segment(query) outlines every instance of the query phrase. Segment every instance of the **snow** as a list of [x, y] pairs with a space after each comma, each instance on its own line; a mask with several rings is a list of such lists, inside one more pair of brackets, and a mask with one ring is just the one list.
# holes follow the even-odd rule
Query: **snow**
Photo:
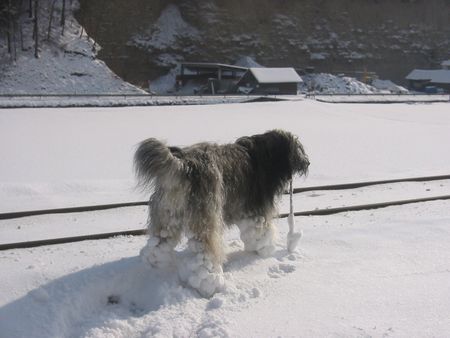
[[450, 65], [450, 60], [446, 60], [442, 62], [441, 65], [443, 69], [449, 69]]
[[[197, 284], [202, 273], [178, 276], [176, 265], [157, 268], [142, 264], [139, 253], [147, 242], [146, 236], [124, 237], [0, 252], [0, 337], [278, 337], [301, 336], [310, 337], [341, 336], [444, 337], [449, 330], [450, 236], [450, 205], [448, 201], [434, 201], [368, 211], [350, 212], [327, 216], [295, 217], [295, 230], [304, 234], [293, 253], [287, 252], [286, 239], [289, 229], [286, 218], [275, 221], [275, 251], [264, 258], [244, 251], [244, 244], [236, 227], [226, 233], [228, 259], [223, 268], [223, 284], [211, 298], [203, 298], [184, 283]], [[450, 141], [448, 103], [418, 104], [331, 104], [308, 100], [225, 105], [105, 108], [0, 109], [0, 151], [4, 165], [0, 166], [0, 212], [149, 198], [135, 190], [131, 161], [136, 145], [146, 137], [157, 137], [175, 145], [185, 145], [200, 141], [229, 142], [239, 137], [275, 128], [288, 129], [299, 136], [312, 162], [307, 179], [296, 179], [294, 186], [315, 185], [411, 176], [444, 174], [450, 172], [450, 158], [446, 155]], [[145, 227], [146, 207], [134, 207], [90, 213], [40, 216], [0, 221], [0, 238], [6, 242]], [[449, 194], [450, 182], [445, 181], [409, 183], [361, 188], [345, 191], [316, 191], [293, 196], [295, 211], [394, 199]], [[184, 241], [176, 251], [177, 262], [185, 262], [189, 243]], [[289, 209], [288, 195], [280, 201], [281, 212]]]
[[324, 60], [328, 58], [329, 56], [329, 54], [325, 52], [321, 52], [323, 53], [311, 53], [310, 55], [310, 59], [313, 60]]
[[300, 83], [303, 81], [293, 68], [271, 68], [257, 67], [255, 68], [249, 68], [250, 72], [255, 76], [259, 83]]
[[157, 20], [145, 33], [137, 35], [131, 38], [130, 44], [143, 48], [154, 48], [162, 50], [171, 48], [176, 43], [179, 38], [183, 38], [196, 39], [200, 37], [200, 33], [197, 29], [186, 22], [182, 17], [179, 8], [173, 4], [169, 4], [162, 12]]
[[421, 104], [437, 102], [450, 102], [450, 97], [448, 94], [435, 94], [431, 95], [423, 94], [395, 94], [387, 93], [359, 94], [332, 94], [320, 93], [316, 94], [314, 93], [310, 93], [317, 101], [333, 103], [408, 103], [410, 104], [417, 103]]
[[[127, 94], [142, 94], [146, 92], [134, 86], [123, 81], [106, 66], [103, 61], [98, 60], [92, 60], [90, 56], [59, 52], [55, 50], [47, 49], [42, 51], [39, 59], [26, 55], [20, 55], [16, 65], [8, 65], [2, 72], [2, 80], [0, 83], [0, 94], [51, 94], [55, 93], [74, 94], [129, 93]], [[83, 48], [89, 48], [88, 42], [83, 39], [76, 37], [76, 49], [71, 49], [79, 51], [79, 46], [84, 44]], [[87, 55], [91, 54], [86, 51]]]
[[237, 60], [234, 65], [242, 67], [251, 68], [253, 68], [264, 67], [261, 65], [257, 62], [251, 57], [249, 56], [243, 56]]
[[390, 93], [401, 94], [406, 94], [410, 92], [405, 88], [396, 84], [389, 80], [374, 79], [371, 84], [374, 87], [380, 90], [382, 90], [386, 91]]
[[[10, 96], [6, 95], [0, 96], [0, 107], [5, 108], [29, 108], [50, 107], [54, 108], [63, 107], [115, 107], [138, 106], [184, 105], [197, 105], [210, 104], [233, 103], [242, 103], [251, 99], [242, 95], [212, 96], [201, 96], [203, 95], [192, 96], [192, 89], [189, 94], [181, 96], [181, 92], [176, 96], [155, 96], [147, 94], [132, 94], [134, 93], [112, 94], [86, 95], [80, 94], [75, 96], [57, 95], [42, 95]], [[160, 83], [150, 86], [152, 90], [155, 89], [163, 91], [173, 87], [173, 82], [163, 80]]]
[[375, 87], [369, 85], [356, 80], [356, 79], [349, 77], [342, 77], [324, 73], [305, 74], [302, 77], [304, 84], [302, 91], [312, 91], [318, 94], [371, 94], [379, 92]]

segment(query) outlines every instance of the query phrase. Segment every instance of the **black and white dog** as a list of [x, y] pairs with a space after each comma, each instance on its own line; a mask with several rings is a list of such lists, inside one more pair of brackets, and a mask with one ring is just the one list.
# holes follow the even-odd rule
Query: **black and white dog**
[[281, 195], [287, 184], [295, 174], [306, 174], [309, 164], [309, 160], [299, 139], [287, 131], [273, 130], [262, 134], [240, 138], [234, 143], [221, 145], [209, 143], [200, 143], [185, 148], [171, 147], [154, 138], [147, 139], [140, 144], [135, 154], [134, 161], [136, 173], [141, 185], [153, 191], [149, 204], [149, 241], [140, 253], [143, 260], [153, 266], [163, 266], [169, 264], [174, 257], [174, 249], [183, 234], [188, 238], [188, 252], [178, 266], [179, 275], [181, 280], [199, 291], [202, 296], [209, 297], [222, 287], [224, 283], [222, 267], [225, 257], [222, 235], [225, 228], [235, 224], [239, 227], [241, 238], [247, 251], [254, 251], [261, 255], [270, 255], [274, 249], [274, 229], [271, 222], [276, 215], [275, 198]]

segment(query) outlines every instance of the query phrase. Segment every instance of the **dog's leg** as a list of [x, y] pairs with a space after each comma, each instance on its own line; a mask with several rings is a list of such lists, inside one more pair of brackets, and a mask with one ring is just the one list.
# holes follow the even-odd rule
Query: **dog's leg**
[[223, 289], [224, 285], [224, 279], [222, 265], [225, 257], [223, 248], [222, 229], [222, 221], [220, 213], [213, 207], [211, 211], [203, 212], [194, 215], [192, 219], [193, 223], [188, 226], [187, 236], [188, 238], [188, 247], [184, 255], [180, 261], [178, 269], [180, 280], [198, 291], [204, 297], [211, 297], [214, 293]]
[[174, 249], [178, 243], [179, 236], [170, 238], [153, 235], [150, 235], [149, 239], [146, 246], [141, 250], [140, 254], [141, 258], [145, 263], [155, 267], [166, 267], [170, 265], [174, 258]]
[[221, 262], [217, 261], [215, 256], [206, 248], [206, 244], [192, 237], [188, 242], [188, 249], [184, 257], [180, 260], [178, 269], [180, 280], [196, 290], [204, 297], [210, 297], [215, 293], [224, 288], [224, 280], [222, 266]]
[[237, 222], [237, 224], [240, 230], [240, 235], [241, 239], [244, 243], [245, 251], [254, 252], [258, 253], [261, 256], [266, 257], [272, 254], [275, 250], [275, 231], [274, 227], [271, 223], [266, 221], [264, 217], [254, 217], [250, 218], [247, 218]]
[[153, 221], [149, 224], [149, 239], [146, 246], [142, 249], [140, 254], [143, 261], [148, 264], [155, 267], [165, 267], [171, 264], [175, 255], [174, 249], [180, 240], [181, 234], [181, 225], [179, 224], [179, 219], [175, 218], [166, 210], [154, 209], [158, 211], [154, 213]]

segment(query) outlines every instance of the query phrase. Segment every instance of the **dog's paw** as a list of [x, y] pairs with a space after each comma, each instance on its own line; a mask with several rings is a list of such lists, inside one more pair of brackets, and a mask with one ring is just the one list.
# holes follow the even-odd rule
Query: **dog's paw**
[[199, 292], [202, 297], [210, 297], [217, 292], [223, 290], [225, 284], [222, 267], [220, 265], [216, 265], [203, 253], [194, 253], [185, 257], [179, 261], [178, 272], [180, 280]]
[[241, 228], [241, 239], [244, 241], [245, 251], [251, 252], [255, 252], [259, 255], [263, 257], [267, 257], [271, 255], [275, 250], [274, 240], [275, 236], [274, 228], [271, 226], [265, 227], [250, 226]]
[[168, 243], [157, 238], [153, 237], [154, 238], [150, 238], [146, 246], [140, 251], [140, 256], [143, 262], [153, 267], [166, 267], [170, 265], [173, 259], [173, 249]]

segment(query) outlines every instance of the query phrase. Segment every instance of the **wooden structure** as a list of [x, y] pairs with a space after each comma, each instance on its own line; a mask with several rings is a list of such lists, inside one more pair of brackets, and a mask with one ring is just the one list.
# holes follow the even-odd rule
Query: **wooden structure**
[[246, 94], [269, 95], [297, 95], [297, 87], [299, 83], [303, 82], [301, 78], [293, 68], [249, 68], [242, 78], [237, 82], [237, 91]]
[[203, 86], [203, 91], [211, 94], [224, 93], [230, 92], [238, 81], [249, 68], [219, 63], [187, 62], [180, 63], [181, 71], [176, 79], [178, 87], [182, 87], [189, 81], [193, 82], [199, 85]]

